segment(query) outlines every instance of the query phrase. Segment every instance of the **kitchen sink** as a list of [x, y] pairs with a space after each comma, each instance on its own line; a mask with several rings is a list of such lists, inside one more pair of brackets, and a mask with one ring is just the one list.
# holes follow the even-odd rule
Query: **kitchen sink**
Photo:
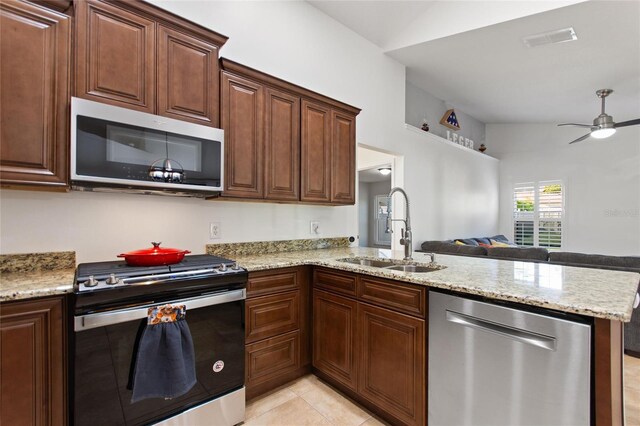
[[375, 259], [355, 257], [351, 258], [337, 259], [337, 261], [357, 265], [367, 266], [396, 271], [416, 273], [424, 273], [444, 269], [445, 267], [441, 265], [431, 264], [423, 264], [412, 262], [414, 263], [401, 260], [387, 259]]
[[338, 261], [358, 265], [369, 266], [383, 268], [396, 265], [392, 260], [377, 260], [362, 258], [347, 258], [343, 259], [338, 259]]
[[422, 265], [408, 264], [398, 265], [386, 267], [385, 269], [398, 271], [405, 272], [419, 273], [430, 272], [438, 270], [443, 269], [442, 267], [424, 266]]

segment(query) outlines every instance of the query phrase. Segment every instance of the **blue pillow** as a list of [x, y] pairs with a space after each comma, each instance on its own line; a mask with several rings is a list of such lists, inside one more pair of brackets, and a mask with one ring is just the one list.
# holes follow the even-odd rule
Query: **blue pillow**
[[511, 243], [510, 242], [504, 235], [500, 234], [496, 235], [488, 238], [498, 241], [507, 243]]
[[489, 245], [491, 244], [489, 238], [473, 238], [479, 245], [480, 243]]

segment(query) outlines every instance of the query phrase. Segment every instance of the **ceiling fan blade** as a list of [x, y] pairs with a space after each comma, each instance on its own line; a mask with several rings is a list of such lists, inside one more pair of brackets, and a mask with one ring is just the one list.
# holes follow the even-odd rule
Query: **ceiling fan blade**
[[580, 142], [590, 137], [590, 133], [589, 133], [569, 143], [570, 144], [577, 143], [575, 142]]
[[562, 124], [558, 124], [558, 126], [575, 126], [579, 127], [592, 128], [593, 126], [594, 125], [586, 124], [568, 123], [564, 123]]
[[635, 119], [617, 123], [614, 126], [615, 128], [622, 127], [637, 125], [640, 125], [640, 118], [636, 119]]

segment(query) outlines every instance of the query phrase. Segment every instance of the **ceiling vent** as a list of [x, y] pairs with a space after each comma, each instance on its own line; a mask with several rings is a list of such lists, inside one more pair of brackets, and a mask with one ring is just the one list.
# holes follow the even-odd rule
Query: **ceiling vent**
[[523, 41], [526, 46], [530, 48], [548, 44], [553, 44], [577, 40], [577, 36], [573, 28], [569, 27], [569, 28], [562, 29], [548, 32], [530, 36], [524, 37]]

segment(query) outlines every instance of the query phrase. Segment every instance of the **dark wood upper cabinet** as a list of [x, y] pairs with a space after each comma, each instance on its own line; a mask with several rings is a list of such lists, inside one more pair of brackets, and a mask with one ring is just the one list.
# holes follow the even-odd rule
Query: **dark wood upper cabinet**
[[[222, 195], [226, 196], [287, 202], [297, 202], [340, 205], [355, 203], [355, 118], [360, 110], [264, 73], [223, 58], [221, 62], [222, 71], [222, 97], [221, 101], [222, 125], [226, 138], [229, 131], [237, 135], [243, 134], [244, 142], [235, 143], [236, 137], [225, 139], [232, 145], [226, 148], [226, 176], [232, 179]], [[256, 101], [260, 99], [256, 93], [262, 88], [264, 95], [262, 128], [258, 129], [253, 113], [243, 120], [233, 118], [233, 106], [228, 103], [235, 99], [230, 94], [230, 76], [234, 76], [243, 91], [255, 92]], [[255, 145], [249, 141], [260, 141], [258, 130], [262, 130], [264, 153], [263, 162], [252, 148], [242, 144]], [[261, 167], [264, 171], [264, 190], [260, 191], [253, 173]], [[247, 110], [255, 108], [255, 103], [247, 98], [243, 107]], [[235, 158], [241, 148], [246, 158]], [[247, 92], [243, 97], [254, 96]], [[242, 95], [237, 95], [237, 104]], [[244, 170], [235, 170], [239, 166]]]
[[68, 173], [68, 150], [70, 54], [71, 40], [71, 19], [67, 16], [27, 2], [1, 0], [0, 6], [0, 179], [3, 185], [38, 185], [50, 187], [63, 187], [67, 185]]
[[225, 172], [224, 195], [233, 197], [250, 198], [264, 198], [263, 176], [264, 164], [263, 160], [264, 150], [263, 123], [264, 86], [249, 80], [223, 71], [222, 76], [221, 99], [221, 123], [225, 133]]
[[76, 47], [77, 51], [76, 96], [119, 106], [151, 113], [155, 113], [155, 75], [156, 28], [153, 20], [104, 2], [87, 0], [75, 2], [76, 14]]
[[266, 88], [265, 121], [265, 198], [276, 200], [299, 200], [300, 175], [300, 98], [272, 88]]
[[214, 127], [219, 127], [219, 74], [218, 51], [228, 38], [142, 1], [126, 1], [116, 2], [96, 0], [74, 1], [76, 17], [76, 73], [75, 92], [76, 96], [96, 101]]
[[331, 110], [328, 106], [302, 99], [301, 146], [301, 201], [330, 202], [331, 198], [331, 114]]
[[355, 156], [356, 152], [355, 147], [355, 116], [333, 110], [331, 116], [331, 124], [332, 128], [331, 141], [331, 202], [345, 204], [355, 204], [355, 173], [356, 161]]
[[158, 89], [157, 94], [158, 114], [169, 117], [211, 126], [218, 127], [218, 75], [218, 48], [214, 45], [169, 28], [159, 25], [157, 29], [158, 33]]
[[63, 297], [3, 303], [0, 319], [0, 425], [66, 425], [66, 380], [63, 305]]

